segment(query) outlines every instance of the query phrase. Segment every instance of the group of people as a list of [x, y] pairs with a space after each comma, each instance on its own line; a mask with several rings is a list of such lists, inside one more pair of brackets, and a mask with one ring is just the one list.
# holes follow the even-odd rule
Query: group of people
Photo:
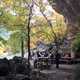
[[[56, 64], [56, 68], [59, 68], [59, 64], [60, 64], [60, 58], [61, 58], [61, 55], [59, 53], [56, 53], [55, 55], [54, 54], [50, 54], [46, 52], [39, 52], [38, 50], [36, 54], [36, 59], [39, 59], [39, 58], [45, 58], [45, 57], [48, 58], [52, 60], [52, 64], [54, 62]], [[56, 59], [54, 60], [54, 59]], [[55, 61], [55, 62], [54, 61]]]

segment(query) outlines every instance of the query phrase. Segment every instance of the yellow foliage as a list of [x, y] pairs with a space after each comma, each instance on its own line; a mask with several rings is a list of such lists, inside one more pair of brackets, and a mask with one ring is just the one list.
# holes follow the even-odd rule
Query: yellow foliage
[[31, 29], [31, 33], [32, 32], [36, 35], [31, 36], [31, 47], [35, 47], [35, 46], [37, 42], [37, 41], [41, 41], [45, 43], [49, 43], [53, 41], [54, 41], [54, 36], [53, 38], [54, 34], [52, 33], [52, 29], [51, 31], [52, 28], [54, 32], [58, 38], [62, 38], [64, 36], [67, 29], [66, 25], [64, 21], [64, 17], [63, 16], [58, 14], [59, 13], [54, 12], [54, 14], [48, 17], [47, 16], [48, 20], [54, 21], [55, 19], [55, 23], [52, 23], [53, 27], [51, 28], [50, 27], [49, 25], [48, 27], [48, 24], [44, 17], [40, 16], [41, 17], [36, 17], [37, 22], [36, 20], [37, 26], [36, 27], [32, 27]]
[[5, 50], [5, 48], [1, 47], [0, 48], [0, 54], [2, 54]]
[[4, 3], [9, 6], [9, 5], [13, 4], [13, 0], [4, 0]]

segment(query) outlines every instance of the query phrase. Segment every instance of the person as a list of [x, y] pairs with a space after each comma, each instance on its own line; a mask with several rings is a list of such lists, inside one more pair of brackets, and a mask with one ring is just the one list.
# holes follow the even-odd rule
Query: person
[[59, 68], [59, 65], [61, 56], [58, 52], [55, 56], [56, 68]]
[[37, 56], [38, 58], [42, 56], [41, 55], [39, 51], [37, 51]]
[[55, 63], [54, 62], [54, 54], [50, 54], [51, 64]]

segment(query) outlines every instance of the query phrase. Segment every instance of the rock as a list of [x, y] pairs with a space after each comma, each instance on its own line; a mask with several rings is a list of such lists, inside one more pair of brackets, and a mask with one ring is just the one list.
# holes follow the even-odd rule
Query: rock
[[[78, 0], [53, 0], [55, 1], [52, 0], [54, 2], [51, 2], [52, 6], [55, 10], [61, 14], [62, 14], [67, 18], [68, 18], [69, 21], [74, 22], [78, 20], [76, 19], [80, 17], [80, 1]], [[55, 3], [55, 5], [52, 4]], [[51, 0], [47, 0], [50, 1], [51, 1]]]
[[0, 76], [7, 76], [9, 73], [9, 63], [7, 59], [5, 57], [4, 59], [0, 59]]

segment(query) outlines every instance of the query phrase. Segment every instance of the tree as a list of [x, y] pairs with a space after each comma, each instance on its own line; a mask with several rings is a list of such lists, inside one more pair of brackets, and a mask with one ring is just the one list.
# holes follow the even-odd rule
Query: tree
[[79, 55], [80, 51], [80, 33], [78, 33], [75, 38], [72, 45], [72, 50], [74, 51], [75, 55], [75, 57], [80, 57], [80, 53]]
[[[14, 32], [15, 30], [18, 30], [19, 31], [19, 33], [14, 33], [14, 35], [18, 36], [18, 37], [17, 36], [15, 41], [13, 41], [13, 44], [14, 44], [14, 42], [15, 42], [15, 45], [13, 45], [13, 46], [16, 46], [17, 45], [17, 47], [21, 47], [20, 46], [16, 44], [17, 42], [19, 40], [20, 43], [20, 39], [23, 40], [20, 38], [20, 36], [22, 36], [22, 35], [25, 34], [25, 37], [26, 39], [24, 39], [25, 40], [24, 43], [26, 42], [26, 39], [28, 40], [28, 37], [27, 36], [28, 36], [28, 34], [30, 34], [30, 36], [33, 36], [34, 35], [35, 36], [37, 33], [34, 34], [32, 29], [33, 29], [33, 25], [30, 24], [31, 27], [30, 28], [31, 29], [31, 32], [30, 33], [28, 33], [28, 28], [26, 27], [27, 26], [27, 23], [29, 25], [28, 23], [31, 23], [29, 22], [29, 18], [28, 17], [29, 17], [29, 10], [30, 10], [30, 5], [32, 2], [31, 0], [29, 0], [27, 1], [25, 0], [23, 1], [23, 0], [17, 0], [16, 2], [15, 0], [10, 0], [8, 1], [8, 0], [4, 1], [4, 2], [2, 1], [3, 3], [7, 5], [0, 4], [3, 5], [3, 7], [1, 7], [1, 12], [4, 13], [0, 16], [1, 17], [0, 19], [1, 19], [1, 22], [0, 23], [7, 26], [6, 26], [8, 30], [10, 30]], [[53, 41], [53, 37], [52, 36], [53, 33], [52, 33], [52, 29], [50, 30], [50, 27], [48, 27], [50, 25], [46, 24], [47, 23], [46, 20], [44, 19], [44, 23], [42, 18], [42, 22], [41, 19], [37, 21], [36, 21], [36, 23], [33, 23], [36, 24], [37, 27], [40, 27], [35, 29], [37, 29], [41, 28], [41, 30], [38, 32], [40, 35], [43, 35], [44, 38], [47, 38], [48, 37], [47, 41]], [[39, 7], [42, 14], [43, 14], [44, 17], [46, 18], [45, 14], [44, 13], [46, 9], [45, 7], [46, 5], [43, 4], [42, 0], [36, 1], [33, 0], [33, 3], [38, 6], [37, 7]], [[37, 18], [40, 18], [35, 16], [33, 17], [32, 15], [32, 19], [36, 20]], [[16, 51], [17, 48], [16, 47], [14, 47], [11, 49], [16, 48], [16, 49], [14, 49]], [[28, 44], [30, 42], [26, 43], [26, 46], [30, 44]], [[10, 38], [11, 40], [13, 39], [11, 39], [13, 35], [11, 35], [11, 38]], [[55, 27], [55, 30], [54, 31], [56, 32], [56, 27]], [[48, 22], [49, 22], [49, 24], [50, 24], [49, 19]], [[13, 40], [15, 39], [15, 36]], [[12, 43], [11, 43], [11, 46], [12, 46]], [[23, 4], [25, 5], [23, 6]], [[7, 10], [9, 8], [9, 10]], [[37, 24], [37, 22], [39, 23]], [[56, 26], [58, 26], [57, 24]], [[18, 49], [18, 51], [20, 50]], [[33, 11], [32, 12], [33, 13]], [[34, 18], [34, 17], [36, 17]], [[34, 26], [34, 27], [36, 27]], [[47, 31], [48, 30], [48, 32]], [[22, 33], [24, 33], [22, 34]], [[45, 37], [45, 36], [47, 36]], [[19, 37], [19, 39], [18, 38]], [[25, 4], [26, 4], [26, 5]], [[41, 22], [40, 21], [41, 21]], [[46, 27], [47, 27], [47, 28]], [[45, 29], [46, 28], [46, 29]], [[46, 29], [47, 29], [47, 30]], [[32, 38], [32, 37], [31, 37]], [[45, 40], [46, 41], [46, 40]], [[9, 41], [10, 42], [10, 41]]]
[[[55, 52], [57, 54], [59, 53], [60, 46], [62, 45], [65, 37], [63, 37], [62, 38], [60, 37], [60, 33], [58, 33], [56, 34], [55, 30], [53, 29], [53, 26], [50, 20], [48, 18], [44, 12], [44, 6], [41, 6], [39, 7], [40, 8], [40, 11], [47, 22], [48, 25], [51, 28], [52, 36], [54, 38], [54, 43], [55, 43], [56, 49], [55, 49]], [[57, 24], [57, 28], [59, 26], [61, 27], [61, 23], [60, 24], [59, 23]], [[36, 5], [39, 6], [38, 4], [35, 3]], [[58, 25], [59, 24], [59, 25]], [[59, 36], [58, 36], [59, 35]]]
[[[18, 30], [18, 32], [13, 34], [8, 42], [11, 47], [13, 46], [12, 50], [13, 48], [13, 52], [19, 51], [18, 52], [20, 51], [20, 41], [22, 41], [21, 36], [23, 36], [25, 38], [23, 35], [25, 31], [25, 35], [27, 35], [27, 31], [26, 33], [27, 30], [24, 28], [26, 28], [28, 11], [28, 7], [22, 6], [25, 4], [23, 0], [16, 0], [18, 1], [12, 0], [4, 0], [3, 2], [2, 0], [0, 4], [3, 6], [0, 6], [1, 9], [0, 10], [2, 14], [1, 13], [0, 20], [1, 18], [0, 23], [0, 24], [5, 25], [6, 28], [10, 31], [15, 32], [13, 31]], [[17, 39], [19, 41], [17, 45]], [[13, 40], [13, 42], [10, 41]], [[15, 35], [17, 36], [12, 36]]]
[[[30, 49], [30, 23], [32, 16], [33, 3], [33, 1], [30, 6], [29, 11], [28, 23], [27, 27], [28, 35], [28, 41], [27, 43], [28, 47], [27, 45], [28, 49], [28, 69], [30, 70], [30, 58], [31, 54]], [[30, 71], [29, 72], [28, 76], [30, 77]]]

